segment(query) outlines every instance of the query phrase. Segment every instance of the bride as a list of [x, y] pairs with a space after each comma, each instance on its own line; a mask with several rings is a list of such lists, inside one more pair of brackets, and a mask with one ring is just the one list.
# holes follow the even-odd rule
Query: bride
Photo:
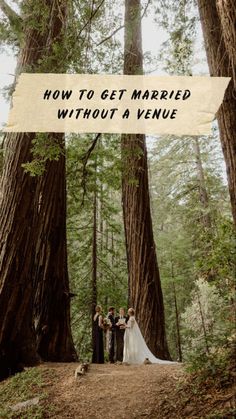
[[174, 362], [162, 360], [155, 357], [151, 352], [147, 346], [137, 323], [135, 319], [135, 310], [131, 308], [128, 310], [129, 318], [127, 325], [125, 325], [124, 346], [124, 351], [123, 362], [130, 364], [142, 364], [147, 358], [151, 363], [170, 364]]

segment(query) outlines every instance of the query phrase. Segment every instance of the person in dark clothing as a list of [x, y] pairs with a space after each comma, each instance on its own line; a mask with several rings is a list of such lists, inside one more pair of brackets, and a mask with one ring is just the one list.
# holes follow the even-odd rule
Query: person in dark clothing
[[119, 317], [118, 315], [115, 319], [116, 326], [115, 333], [115, 357], [116, 361], [122, 362], [123, 360], [124, 339], [125, 328], [124, 324], [128, 322], [128, 318], [125, 314], [125, 310], [124, 308], [120, 308], [119, 313]]
[[115, 321], [115, 308], [113, 307], [109, 307], [108, 312], [108, 316], [107, 316], [110, 321], [110, 329], [109, 348], [109, 359], [110, 363], [114, 363], [115, 349], [115, 328], [116, 330]]
[[103, 364], [104, 362], [104, 354], [103, 333], [103, 323], [102, 310], [101, 306], [96, 306], [95, 310], [95, 314], [93, 320], [93, 348], [92, 363]]

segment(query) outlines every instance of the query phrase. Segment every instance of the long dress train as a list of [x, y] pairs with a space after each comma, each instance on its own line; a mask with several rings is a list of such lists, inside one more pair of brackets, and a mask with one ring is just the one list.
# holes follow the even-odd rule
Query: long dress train
[[137, 323], [134, 316], [131, 316], [129, 319], [127, 324], [128, 328], [125, 329], [124, 342], [124, 351], [123, 362], [131, 364], [142, 364], [147, 357], [151, 363], [170, 364], [175, 363], [171, 361], [162, 360], [155, 357], [148, 348]]

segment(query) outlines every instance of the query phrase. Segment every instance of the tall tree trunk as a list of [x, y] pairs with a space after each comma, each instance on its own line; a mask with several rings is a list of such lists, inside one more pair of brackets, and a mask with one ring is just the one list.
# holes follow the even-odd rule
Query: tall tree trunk
[[63, 151], [58, 161], [48, 162], [45, 175], [42, 176], [38, 185], [38, 194], [39, 198], [37, 215], [40, 219], [37, 232], [37, 246], [35, 250], [35, 269], [34, 273], [36, 293], [34, 308], [34, 319], [36, 328], [37, 344], [37, 350], [42, 359], [46, 361], [60, 361], [67, 362], [76, 360], [76, 355], [72, 339], [70, 323], [70, 296], [67, 260], [66, 231], [66, 190], [65, 167], [65, 147], [63, 134], [53, 134], [54, 141], [57, 141]]
[[95, 331], [95, 327], [93, 319], [95, 312], [95, 308], [97, 304], [97, 196], [96, 183], [95, 185], [93, 203], [93, 229], [92, 250], [92, 293], [91, 310], [92, 332], [92, 344], [93, 348], [94, 348], [96, 344]]
[[231, 62], [231, 66], [233, 74], [234, 84], [234, 88], [236, 88], [236, 5], [235, 0], [216, 0], [217, 8], [220, 20], [225, 46], [227, 50], [229, 58]]
[[[34, 280], [33, 282], [34, 253], [37, 242], [35, 220], [40, 221], [35, 215], [34, 208], [34, 203], [38, 202], [37, 190], [38, 179], [30, 176], [23, 171], [22, 164], [31, 159], [31, 144], [34, 134], [21, 133], [23, 134], [8, 134], [5, 139], [6, 153], [1, 184], [2, 200], [0, 211], [0, 324], [0, 377], [6, 376], [21, 369], [21, 364], [31, 365], [37, 362], [36, 343], [33, 322]], [[65, 22], [63, 18], [65, 10], [66, 0], [57, 3], [46, 0], [41, 0], [41, 8], [28, 0], [24, 2], [25, 8], [30, 8], [31, 12], [22, 17], [24, 33], [24, 43], [18, 59], [17, 73], [21, 73], [22, 69], [36, 71], [38, 64], [41, 60], [48, 63], [52, 72], [58, 68], [56, 60], [50, 59], [54, 44], [60, 41], [64, 31]], [[33, 22], [43, 23], [37, 27]]]
[[25, 174], [21, 166], [29, 157], [29, 151], [33, 135], [21, 134], [7, 135], [7, 153], [4, 166], [1, 186], [2, 200], [0, 210], [0, 249], [1, 253], [0, 264], [0, 373], [0, 379], [22, 369], [22, 364], [32, 365], [39, 359], [36, 353], [35, 336], [32, 320], [32, 294], [33, 290], [32, 271], [32, 250], [35, 244], [33, 226], [33, 209], [32, 204], [34, 200], [36, 188], [36, 180]]
[[[163, 298], [155, 248], [150, 207], [146, 142], [144, 135], [128, 135], [124, 134], [121, 140], [123, 166], [122, 185], [122, 197], [129, 277], [129, 304], [135, 308], [137, 320], [148, 346], [153, 353], [161, 358], [166, 359], [170, 358], [166, 340]], [[141, 31], [141, 7], [140, 0], [125, 0], [125, 39], [124, 74], [143, 74], [143, 61]]]
[[[209, 68], [211, 76], [221, 76], [234, 77], [235, 73], [235, 60], [232, 65], [232, 59], [229, 58], [228, 51], [225, 44], [226, 34], [224, 38], [225, 26], [223, 32], [216, 5], [216, 0], [198, 0], [199, 11], [203, 32]], [[236, 117], [236, 93], [234, 89], [234, 84], [233, 79], [230, 82], [225, 94], [223, 102], [217, 114], [221, 142], [226, 165], [230, 196], [233, 216], [236, 225]], [[235, 12], [235, 3], [232, 7]]]

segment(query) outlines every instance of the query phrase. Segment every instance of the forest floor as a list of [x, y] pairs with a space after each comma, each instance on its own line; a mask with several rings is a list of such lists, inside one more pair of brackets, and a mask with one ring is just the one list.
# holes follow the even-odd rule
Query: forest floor
[[[181, 365], [150, 365], [132, 366], [108, 364], [90, 366], [88, 373], [76, 379], [74, 375], [77, 364], [46, 363], [31, 370], [28, 380], [31, 385], [31, 394], [27, 393], [23, 398], [26, 400], [39, 395], [39, 406], [9, 414], [9, 410], [0, 411], [0, 418], [36, 419], [41, 418], [62, 419], [66, 418], [75, 419], [136, 419], [145, 418], [154, 419], [213, 418], [233, 418], [236, 412], [234, 406], [234, 392], [231, 384], [217, 389], [213, 384], [201, 386], [192, 383], [189, 379]], [[0, 404], [1, 402], [1, 389], [6, 399], [7, 390], [10, 393], [11, 380], [18, 381], [14, 377], [0, 384]], [[16, 399], [12, 399], [11, 404], [16, 403]], [[23, 377], [23, 373], [17, 375]]]

